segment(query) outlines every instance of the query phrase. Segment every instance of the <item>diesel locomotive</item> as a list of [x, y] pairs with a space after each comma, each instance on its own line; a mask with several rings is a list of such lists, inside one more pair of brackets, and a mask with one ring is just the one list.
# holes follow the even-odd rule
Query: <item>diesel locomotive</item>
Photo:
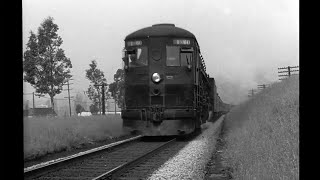
[[124, 128], [129, 128], [133, 131], [137, 131], [147, 136], [156, 136], [183, 135], [192, 133], [201, 129], [201, 124], [208, 120], [227, 112], [227, 104], [223, 103], [218, 95], [215, 80], [206, 73], [206, 67], [196, 37], [190, 32], [184, 29], [177, 27], [173, 24], [157, 24], [138, 30], [126, 36], [122, 59], [124, 71], [124, 103], [121, 112]]

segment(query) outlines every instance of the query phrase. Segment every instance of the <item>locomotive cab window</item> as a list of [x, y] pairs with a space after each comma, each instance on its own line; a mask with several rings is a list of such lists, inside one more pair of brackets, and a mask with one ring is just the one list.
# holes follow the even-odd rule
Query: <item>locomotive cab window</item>
[[193, 48], [191, 47], [192, 48], [186, 47], [182, 47], [180, 50], [180, 56], [181, 66], [188, 66], [190, 65], [191, 67], [192, 63], [192, 58]]
[[128, 58], [129, 62], [129, 67], [138, 67], [147, 66], [148, 64], [148, 52], [147, 47], [140, 47], [132, 50], [128, 50], [127, 53]]
[[181, 52], [180, 56], [181, 62], [181, 66], [185, 66], [192, 65], [192, 53], [189, 53]]
[[166, 49], [167, 53], [166, 64], [168, 66], [180, 66], [180, 60], [179, 56], [180, 52], [180, 47], [178, 46], [167, 46]]

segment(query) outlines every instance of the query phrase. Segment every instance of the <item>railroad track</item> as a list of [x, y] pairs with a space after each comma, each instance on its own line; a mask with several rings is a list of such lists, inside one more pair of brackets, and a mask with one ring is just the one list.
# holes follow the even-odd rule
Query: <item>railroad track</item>
[[71, 156], [53, 161], [48, 163], [37, 165], [24, 169], [24, 175], [25, 179], [66, 179], [64, 180], [73, 179], [90, 179], [94, 180], [109, 179], [114, 179], [130, 168], [135, 166], [151, 156], [165, 148], [177, 140], [172, 138], [168, 141], [162, 142], [144, 142], [140, 140], [144, 137], [143, 136], [139, 136], [101, 147]]

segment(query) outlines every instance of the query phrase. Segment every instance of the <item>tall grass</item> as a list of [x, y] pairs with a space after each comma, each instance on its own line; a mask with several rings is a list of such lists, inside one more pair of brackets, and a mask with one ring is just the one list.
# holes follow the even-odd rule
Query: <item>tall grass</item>
[[69, 149], [80, 147], [84, 144], [92, 143], [94, 141], [98, 141], [110, 138], [117, 137], [126, 133], [122, 129], [122, 120], [119, 115], [106, 115], [108, 116], [70, 117], [44, 117], [24, 118], [24, 160], [30, 159], [41, 156], [46, 154], [63, 150], [71, 150]]
[[235, 179], [299, 179], [299, 77], [296, 76], [275, 84], [259, 93], [252, 99], [236, 107], [226, 116], [225, 123], [225, 127], [227, 132], [225, 137], [226, 145], [222, 155], [225, 159], [224, 163], [228, 166], [234, 167], [234, 171], [233, 175]]

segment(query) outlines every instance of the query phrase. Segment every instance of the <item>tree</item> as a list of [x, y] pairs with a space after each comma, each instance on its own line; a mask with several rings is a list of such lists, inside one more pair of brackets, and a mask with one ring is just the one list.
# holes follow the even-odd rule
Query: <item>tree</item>
[[93, 114], [97, 114], [98, 111], [99, 113], [99, 109], [96, 104], [91, 104], [90, 107], [90, 112]]
[[122, 69], [118, 69], [114, 75], [114, 82], [109, 85], [109, 87], [108, 91], [111, 92], [111, 95], [115, 100], [120, 108], [123, 106], [124, 100], [124, 70]]
[[83, 107], [79, 104], [77, 104], [76, 107], [76, 113], [78, 114], [84, 111], [85, 111]]
[[57, 33], [58, 29], [58, 25], [53, 23], [53, 17], [49, 17], [43, 21], [41, 25], [38, 29], [38, 33], [36, 34], [31, 31], [30, 34], [29, 40], [27, 44], [26, 50], [24, 53], [23, 69], [24, 75], [24, 81], [28, 82], [36, 89], [36, 93], [40, 93], [38, 95], [47, 94], [50, 96], [52, 108], [54, 108], [54, 103], [53, 99], [55, 95], [60, 94], [63, 88], [63, 84], [71, 77], [70, 73], [70, 69], [72, 66], [70, 59], [65, 56], [64, 50], [60, 47], [63, 42], [61, 38]]
[[[87, 94], [90, 100], [92, 100], [95, 107], [95, 108], [98, 107], [98, 111], [101, 111], [101, 89], [100, 91], [101, 86], [94, 86], [96, 85], [100, 85], [103, 83], [107, 84], [106, 83], [106, 79], [104, 78], [104, 74], [101, 70], [97, 68], [97, 63], [94, 59], [93, 61], [92, 59], [91, 64], [89, 64], [90, 68], [86, 70], [86, 78], [89, 79], [91, 84], [90, 84], [88, 89]], [[90, 107], [90, 112], [91, 110], [91, 105]]]

